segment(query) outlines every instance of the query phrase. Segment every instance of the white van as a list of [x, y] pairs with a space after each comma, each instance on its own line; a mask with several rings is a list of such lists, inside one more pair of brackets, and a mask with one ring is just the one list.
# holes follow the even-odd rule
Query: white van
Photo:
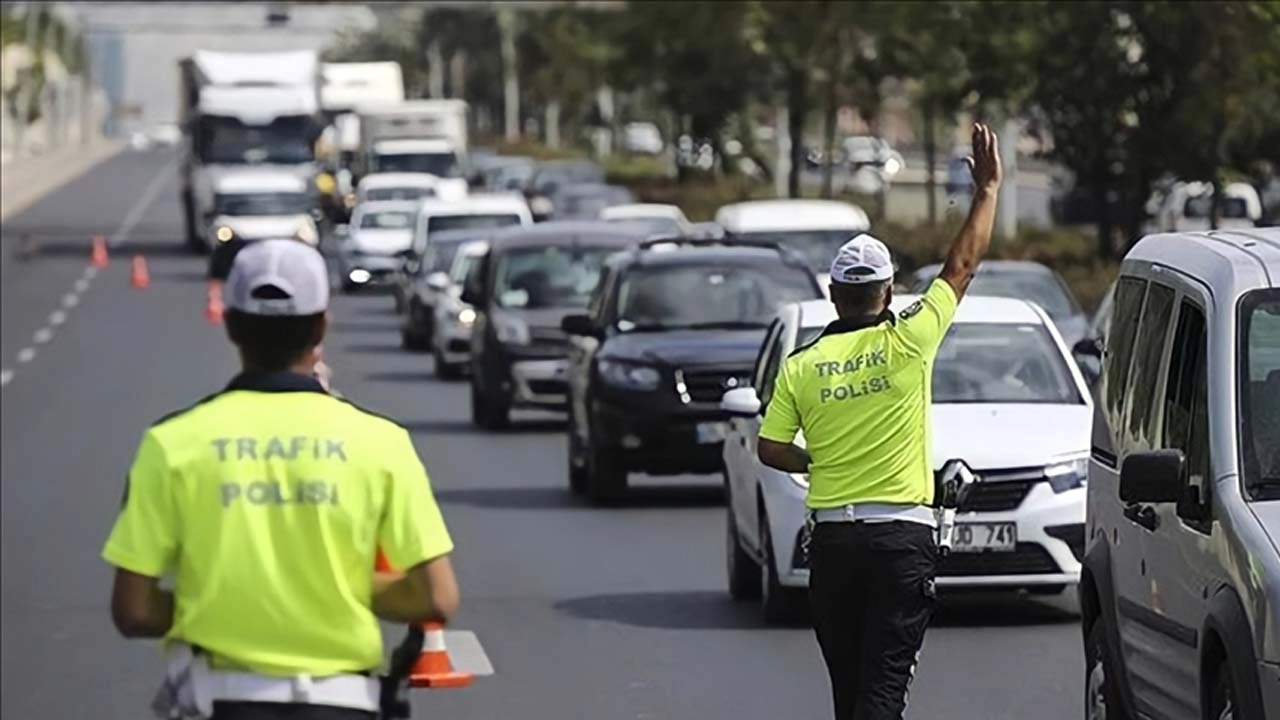
[[716, 213], [715, 222], [724, 229], [727, 238], [777, 243], [795, 250], [805, 257], [825, 293], [829, 292], [829, 266], [839, 247], [855, 235], [870, 229], [869, 218], [863, 210], [851, 204], [828, 200], [778, 199], [742, 202], [723, 206]]
[[1085, 646], [1086, 718], [1280, 718], [1280, 423], [1280, 228], [1149, 235], [1125, 257], [1117, 284], [1097, 391], [1087, 494], [1086, 547], [1079, 590]]

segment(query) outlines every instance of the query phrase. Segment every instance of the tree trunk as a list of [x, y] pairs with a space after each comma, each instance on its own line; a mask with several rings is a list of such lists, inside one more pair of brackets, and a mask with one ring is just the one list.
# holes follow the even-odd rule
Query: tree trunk
[[426, 51], [428, 64], [428, 93], [430, 98], [437, 99], [444, 97], [445, 71], [443, 56], [439, 39], [432, 39], [429, 43]]
[[937, 206], [935, 172], [936, 154], [935, 106], [932, 100], [926, 98], [922, 104], [923, 126], [923, 147], [925, 163], [925, 186], [927, 209], [927, 219], [930, 226], [937, 225]]
[[795, 69], [788, 72], [787, 88], [788, 110], [788, 125], [791, 142], [790, 155], [791, 165], [789, 169], [787, 185], [789, 198], [799, 198], [801, 194], [801, 177], [805, 156], [805, 148], [803, 134], [809, 103], [806, 73], [805, 69]]
[[836, 72], [838, 65], [833, 63], [830, 73], [827, 88], [828, 92], [826, 100], [824, 127], [825, 134], [823, 156], [825, 160], [822, 171], [821, 197], [827, 199], [833, 198], [834, 151], [835, 147], [838, 106], [838, 88]]

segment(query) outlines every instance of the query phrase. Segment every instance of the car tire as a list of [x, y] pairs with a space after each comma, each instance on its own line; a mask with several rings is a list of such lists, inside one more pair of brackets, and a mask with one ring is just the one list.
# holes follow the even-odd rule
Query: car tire
[[1120, 695], [1118, 683], [1119, 675], [1110, 660], [1111, 656], [1106, 645], [1106, 634], [1102, 618], [1096, 618], [1090, 630], [1086, 642], [1085, 685], [1085, 720], [1128, 720]]
[[1220, 663], [1214, 675], [1214, 683], [1206, 717], [1210, 720], [1237, 720], [1242, 716], [1238, 711], [1238, 700], [1239, 694], [1233, 681], [1228, 661], [1224, 658]]
[[770, 624], [789, 624], [799, 621], [807, 607], [807, 598], [801, 591], [783, 586], [780, 582], [777, 570], [777, 563], [767, 516], [762, 507], [760, 515], [760, 540], [763, 557], [761, 573], [758, 583], [761, 605], [765, 621]]
[[726, 555], [726, 567], [729, 595], [736, 601], [758, 600], [760, 596], [761, 586], [760, 574], [762, 570], [756, 560], [742, 548], [739, 532], [733, 512], [732, 500], [726, 491], [727, 520]]
[[587, 459], [586, 488], [588, 496], [595, 506], [617, 503], [625, 492], [627, 485], [627, 471], [617, 449], [604, 449], [594, 442], [586, 449]]
[[471, 385], [471, 395], [472, 417], [473, 424], [485, 430], [501, 430], [508, 426], [510, 406], [500, 398], [493, 398], [480, 390], [478, 384], [473, 381]]

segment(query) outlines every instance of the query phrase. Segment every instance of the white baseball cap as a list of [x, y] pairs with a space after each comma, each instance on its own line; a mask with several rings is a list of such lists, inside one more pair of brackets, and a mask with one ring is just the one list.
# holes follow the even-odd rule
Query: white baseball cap
[[833, 282], [848, 284], [859, 284], [888, 281], [894, 277], [894, 267], [891, 255], [887, 247], [881, 241], [866, 233], [860, 233], [846, 242], [837, 252], [830, 268], [830, 277]]
[[316, 249], [302, 242], [290, 239], [269, 239], [249, 243], [237, 252], [225, 286], [224, 298], [227, 308], [254, 315], [279, 316], [307, 316], [325, 312], [328, 308], [330, 291], [326, 261]]

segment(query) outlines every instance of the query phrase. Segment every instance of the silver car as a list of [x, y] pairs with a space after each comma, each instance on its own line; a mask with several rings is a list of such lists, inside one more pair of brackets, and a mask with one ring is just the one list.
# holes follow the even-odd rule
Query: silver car
[[1280, 228], [1152, 235], [1139, 242], [1124, 260], [1117, 286], [1097, 393], [1087, 496], [1086, 552], [1079, 586], [1086, 659], [1086, 718], [1134, 717], [1167, 719], [1280, 718], [1280, 423]]
[[433, 355], [436, 375], [443, 379], [454, 379], [462, 376], [470, 360], [470, 339], [476, 315], [474, 308], [460, 299], [462, 287], [467, 277], [478, 264], [488, 250], [488, 243], [484, 241], [470, 241], [462, 244], [454, 254], [452, 263], [448, 273], [448, 284], [439, 294], [434, 309], [433, 335], [430, 342]]

